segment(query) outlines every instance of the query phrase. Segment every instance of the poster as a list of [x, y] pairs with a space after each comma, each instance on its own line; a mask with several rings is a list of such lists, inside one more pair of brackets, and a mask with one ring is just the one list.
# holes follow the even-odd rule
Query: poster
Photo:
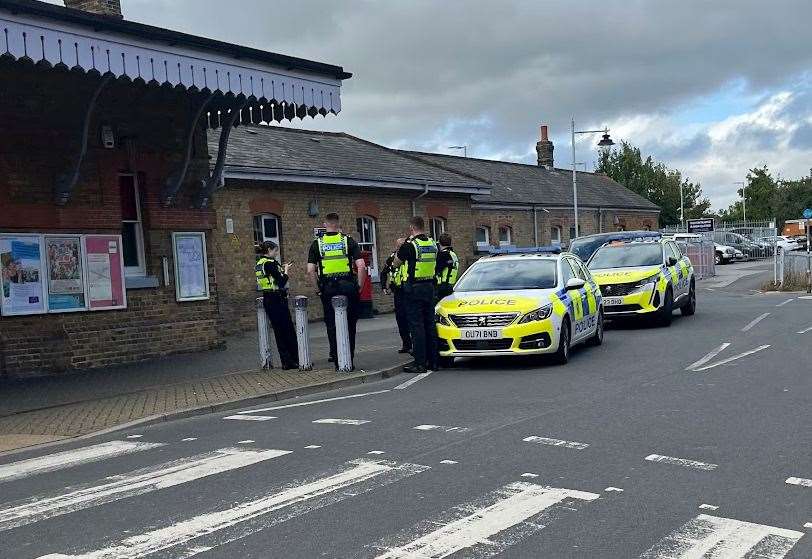
[[209, 299], [209, 288], [207, 263], [204, 233], [193, 232], [195, 233], [172, 233], [174, 259], [176, 294], [177, 301], [191, 301]]
[[47, 259], [48, 285], [48, 309], [52, 312], [64, 312], [82, 310], [87, 309], [85, 293], [84, 268], [82, 260], [82, 245], [80, 236], [45, 236], [45, 251]]
[[99, 310], [122, 309], [127, 307], [125, 284], [124, 269], [121, 246], [122, 241], [120, 235], [86, 235], [84, 239], [85, 251], [85, 267], [87, 279], [87, 304], [91, 311]]
[[44, 313], [46, 311], [44, 293], [45, 278], [41, 239], [40, 235], [2, 235], [0, 239], [0, 271], [2, 279], [2, 285], [1, 298], [3, 315], [20, 315]]

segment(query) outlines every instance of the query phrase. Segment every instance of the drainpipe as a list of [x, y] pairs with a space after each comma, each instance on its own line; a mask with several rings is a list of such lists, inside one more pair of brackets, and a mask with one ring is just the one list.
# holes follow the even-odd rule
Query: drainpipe
[[428, 183], [425, 183], [423, 192], [415, 198], [411, 200], [412, 214], [413, 217], [417, 215], [416, 205], [416, 201], [426, 196], [429, 192], [429, 188]]

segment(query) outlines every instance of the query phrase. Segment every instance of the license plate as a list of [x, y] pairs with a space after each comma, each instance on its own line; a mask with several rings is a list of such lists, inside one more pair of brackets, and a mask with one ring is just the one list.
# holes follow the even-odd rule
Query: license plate
[[604, 297], [603, 300], [604, 306], [618, 306], [623, 304], [623, 298], [619, 297]]
[[462, 339], [478, 340], [493, 339], [498, 339], [502, 337], [500, 329], [465, 329], [461, 331]]

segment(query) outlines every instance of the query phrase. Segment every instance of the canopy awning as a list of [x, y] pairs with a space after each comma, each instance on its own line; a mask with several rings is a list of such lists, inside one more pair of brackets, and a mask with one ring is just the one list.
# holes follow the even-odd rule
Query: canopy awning
[[[209, 122], [214, 128], [220, 125], [220, 115], [236, 105], [243, 107], [241, 120], [259, 123], [339, 112], [341, 108], [340, 93], [341, 80], [351, 76], [340, 67], [258, 50], [168, 30], [29, 0], [0, 0], [0, 59], [17, 61], [47, 68], [76, 71], [94, 75], [110, 75], [120, 80], [150, 85], [185, 89], [192, 93], [212, 96]], [[238, 104], [226, 101], [236, 99], [243, 101]]]

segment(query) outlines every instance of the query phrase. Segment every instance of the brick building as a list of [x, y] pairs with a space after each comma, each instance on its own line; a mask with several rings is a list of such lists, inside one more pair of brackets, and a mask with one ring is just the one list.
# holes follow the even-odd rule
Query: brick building
[[[481, 179], [450, 171], [428, 162], [343, 133], [330, 133], [261, 126], [237, 128], [231, 135], [225, 167], [225, 188], [217, 194], [213, 207], [219, 227], [213, 238], [216, 261], [221, 319], [226, 332], [255, 327], [254, 303], [256, 288], [253, 273], [254, 243], [271, 239], [279, 244], [283, 259], [295, 263], [291, 273], [292, 294], [312, 295], [313, 289], [305, 281], [307, 250], [326, 214], [334, 211], [340, 213], [345, 231], [356, 239], [369, 253], [375, 309], [385, 312], [392, 309], [392, 297], [382, 295], [377, 279], [379, 271], [397, 239], [408, 235], [408, 220], [413, 215], [423, 215], [433, 235], [448, 231], [455, 241], [464, 266], [473, 260], [472, 196], [487, 195], [491, 186]], [[218, 153], [217, 135], [210, 132], [209, 147], [213, 157]], [[310, 316], [320, 317], [321, 305], [311, 305]]]
[[87, 368], [218, 346], [223, 340], [220, 325], [221, 290], [217, 280], [221, 244], [214, 242], [222, 225], [208, 203], [221, 183], [220, 169], [210, 169], [206, 126], [220, 127], [216, 134], [225, 143], [232, 124], [289, 119], [339, 112], [341, 80], [350, 76], [339, 67], [260, 51], [122, 20], [118, 0], [66, 0], [71, 9], [30, 0], [0, 0], [0, 175], [0, 266], [2, 273], [0, 332], [0, 376], [24, 376]]

